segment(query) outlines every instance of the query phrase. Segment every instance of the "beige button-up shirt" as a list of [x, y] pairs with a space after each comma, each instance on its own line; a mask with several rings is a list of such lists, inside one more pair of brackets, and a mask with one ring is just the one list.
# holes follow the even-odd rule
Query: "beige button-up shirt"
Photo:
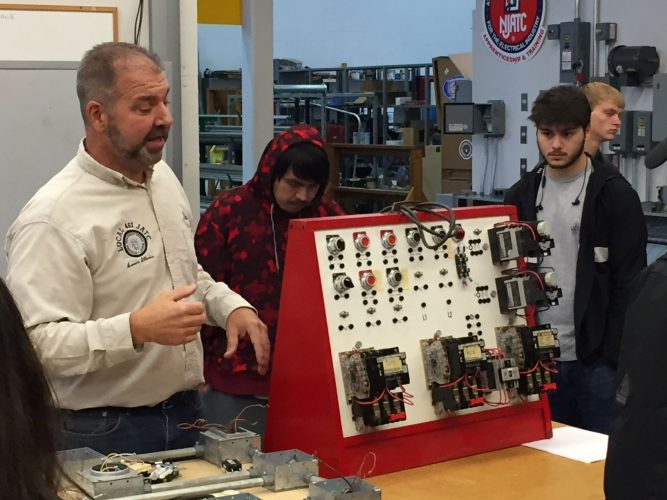
[[26, 326], [52, 385], [60, 407], [73, 410], [109, 406], [131, 407], [157, 404], [177, 392], [194, 388], [203, 382], [202, 347], [199, 339], [186, 345], [169, 347], [149, 342], [137, 350], [133, 345], [129, 323], [129, 313], [151, 302], [162, 292], [195, 283], [199, 286], [193, 298], [204, 302], [210, 323], [224, 326], [229, 314], [238, 307], [251, 307], [245, 300], [222, 283], [217, 283], [197, 264], [194, 249], [189, 204], [181, 185], [167, 164], [161, 161], [154, 166], [145, 183], [139, 184], [96, 162], [85, 150], [82, 143], [75, 158], [35, 194], [18, 216], [7, 234], [8, 284], [22, 312]]

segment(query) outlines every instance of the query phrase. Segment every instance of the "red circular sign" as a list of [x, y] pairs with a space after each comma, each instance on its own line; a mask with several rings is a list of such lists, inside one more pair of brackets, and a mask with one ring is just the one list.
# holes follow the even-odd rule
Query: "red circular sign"
[[485, 30], [483, 34], [484, 41], [491, 52], [498, 57], [506, 62], [516, 63], [531, 58], [539, 49], [546, 36], [546, 30], [544, 26], [545, 12], [545, 0], [484, 0], [484, 20]]

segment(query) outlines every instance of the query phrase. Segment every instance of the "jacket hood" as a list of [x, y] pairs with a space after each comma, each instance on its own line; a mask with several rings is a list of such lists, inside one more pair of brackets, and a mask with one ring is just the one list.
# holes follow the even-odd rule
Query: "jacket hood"
[[[274, 172], [278, 158], [288, 149], [295, 144], [303, 142], [309, 142], [324, 150], [324, 142], [318, 131], [313, 126], [303, 124], [294, 126], [282, 132], [268, 143], [259, 161], [257, 170], [253, 177], [247, 184], [248, 188], [255, 193], [272, 202], [275, 201], [272, 188], [272, 182], [274, 179]], [[316, 202], [320, 199], [326, 186], [322, 186], [316, 197], [313, 201]]]

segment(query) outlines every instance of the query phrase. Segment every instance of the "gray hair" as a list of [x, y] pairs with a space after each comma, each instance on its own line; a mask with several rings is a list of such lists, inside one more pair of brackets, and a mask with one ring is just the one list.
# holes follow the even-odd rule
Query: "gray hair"
[[108, 104], [113, 103], [115, 98], [114, 94], [117, 76], [114, 65], [116, 61], [134, 56], [143, 56], [155, 64], [157, 70], [161, 71], [164, 69], [158, 56], [152, 52], [138, 45], [122, 42], [107, 42], [96, 45], [85, 53], [81, 61], [77, 74], [76, 88], [80, 106], [80, 110], [85, 124], [87, 125], [86, 107], [89, 101], [95, 100]]

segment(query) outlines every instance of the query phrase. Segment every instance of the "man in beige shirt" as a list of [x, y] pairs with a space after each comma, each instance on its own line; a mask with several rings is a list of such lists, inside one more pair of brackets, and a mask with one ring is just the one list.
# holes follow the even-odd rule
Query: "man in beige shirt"
[[77, 91], [87, 134], [73, 160], [33, 196], [7, 234], [8, 284], [21, 309], [28, 330], [51, 383], [61, 411], [62, 449], [88, 446], [100, 452], [145, 452], [193, 446], [198, 433], [178, 429], [178, 424], [191, 422], [201, 415], [201, 405], [196, 388], [203, 383], [202, 349], [198, 331], [204, 322], [226, 328], [228, 340], [226, 356], [232, 356], [240, 337], [249, 336], [255, 349], [261, 373], [268, 368], [269, 344], [266, 328], [250, 304], [222, 283], [217, 283], [196, 263], [189, 203], [178, 180], [161, 156], [173, 120], [168, 105], [169, 87], [157, 56], [136, 45], [108, 42], [95, 47], [85, 54], [77, 75]]

